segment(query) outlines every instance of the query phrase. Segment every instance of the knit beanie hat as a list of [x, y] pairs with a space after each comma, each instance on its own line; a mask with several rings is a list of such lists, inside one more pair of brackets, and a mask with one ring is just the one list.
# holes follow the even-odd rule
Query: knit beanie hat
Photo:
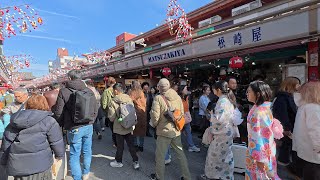
[[158, 85], [159, 89], [161, 92], [165, 92], [169, 90], [171, 86], [170, 87], [170, 82], [167, 80], [169, 79], [163, 78], [159, 81]]

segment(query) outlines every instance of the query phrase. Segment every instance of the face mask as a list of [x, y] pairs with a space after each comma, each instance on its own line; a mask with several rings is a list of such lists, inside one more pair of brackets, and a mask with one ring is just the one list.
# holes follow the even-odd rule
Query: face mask
[[299, 106], [302, 102], [302, 97], [300, 93], [293, 93], [294, 100], [296, 105]]

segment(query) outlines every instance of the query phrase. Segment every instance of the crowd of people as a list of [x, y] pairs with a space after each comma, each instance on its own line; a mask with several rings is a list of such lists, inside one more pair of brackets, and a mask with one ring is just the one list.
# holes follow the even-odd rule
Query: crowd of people
[[[92, 152], [92, 140], [95, 131], [98, 139], [102, 139], [102, 132], [105, 126], [110, 127], [113, 145], [116, 149], [115, 160], [109, 163], [112, 168], [123, 168], [124, 141], [126, 141], [132, 160], [133, 169], [138, 170], [140, 166], [138, 152], [144, 152], [144, 138], [154, 136], [156, 140], [155, 163], [155, 172], [149, 176], [155, 180], [165, 180], [165, 165], [171, 162], [171, 150], [175, 151], [180, 164], [181, 174], [181, 179], [191, 180], [188, 163], [180, 136], [185, 134], [189, 152], [200, 152], [199, 146], [194, 143], [192, 132], [195, 106], [199, 108], [197, 113], [200, 138], [209, 139], [207, 155], [202, 174], [198, 178], [203, 180], [218, 179], [234, 179], [235, 160], [239, 154], [233, 154], [233, 147], [236, 142], [246, 142], [247, 146], [245, 165], [245, 179], [251, 180], [260, 179], [280, 179], [277, 172], [277, 166], [284, 166], [297, 177], [309, 180], [316, 180], [320, 175], [320, 94], [320, 82], [309, 82], [302, 85], [298, 78], [290, 77], [284, 79], [279, 90], [274, 97], [270, 86], [262, 81], [253, 81], [247, 88], [247, 99], [250, 104], [250, 111], [246, 113], [238, 97], [237, 88], [237, 80], [232, 77], [225, 81], [221, 80], [211, 85], [203, 84], [201, 97], [195, 101], [186, 85], [171, 85], [169, 80], [164, 78], [159, 81], [155, 87], [151, 87], [147, 82], [141, 84], [137, 81], [133, 81], [129, 89], [124, 85], [116, 81], [114, 77], [109, 77], [104, 91], [96, 90], [92, 81], [82, 80], [81, 73], [77, 70], [73, 70], [68, 73], [70, 79], [63, 88], [57, 84], [52, 85], [51, 90], [41, 93], [36, 91], [31, 93], [26, 88], [18, 88], [10, 93], [5, 89], [1, 89], [1, 116], [0, 125], [1, 151], [0, 180], [6, 180], [10, 175], [19, 180], [39, 180], [64, 179], [66, 175], [66, 148], [70, 151], [68, 159], [71, 175], [76, 180], [88, 180], [91, 166]], [[80, 167], [80, 157], [83, 157], [83, 165]]]

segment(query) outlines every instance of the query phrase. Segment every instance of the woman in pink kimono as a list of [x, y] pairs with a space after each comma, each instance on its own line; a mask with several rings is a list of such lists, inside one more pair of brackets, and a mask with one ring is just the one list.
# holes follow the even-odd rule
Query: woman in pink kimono
[[253, 81], [249, 86], [247, 93], [247, 100], [255, 104], [250, 111], [248, 117], [247, 121], [248, 137], [248, 147], [246, 159], [246, 173], [245, 180], [264, 180], [269, 179], [276, 180], [280, 179], [277, 174], [276, 149], [276, 144], [274, 138], [274, 134], [272, 128], [273, 117], [272, 113], [270, 109], [271, 103], [272, 92], [269, 85], [261, 81]]

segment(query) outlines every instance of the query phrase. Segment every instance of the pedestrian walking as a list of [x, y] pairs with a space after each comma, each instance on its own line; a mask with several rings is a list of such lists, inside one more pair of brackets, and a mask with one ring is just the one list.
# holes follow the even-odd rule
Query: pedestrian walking
[[98, 105], [98, 114], [96, 119], [93, 125], [94, 131], [95, 131], [97, 135], [99, 140], [103, 139], [102, 138], [102, 134], [103, 122], [100, 121], [103, 121], [102, 118], [103, 115], [101, 111], [101, 96], [99, 92], [98, 92], [94, 86], [94, 84], [92, 80], [90, 79], [86, 79], [85, 82], [87, 86], [94, 94], [96, 98]]
[[295, 77], [287, 77], [281, 84], [279, 91], [276, 96], [272, 108], [273, 114], [275, 118], [279, 119], [283, 126], [284, 130], [284, 136], [281, 140], [281, 145], [279, 148], [278, 164], [287, 167], [290, 171], [299, 176], [301, 176], [300, 170], [298, 170], [297, 165], [296, 159], [297, 156], [295, 151], [292, 151], [292, 134], [294, 127], [297, 111], [297, 107], [294, 101], [293, 94], [298, 91], [301, 84], [299, 79]]
[[184, 109], [184, 115], [186, 122], [185, 126], [184, 127], [183, 131], [185, 134], [187, 138], [188, 147], [188, 151], [191, 152], [200, 152], [200, 148], [199, 148], [196, 146], [195, 145], [192, 138], [193, 138], [191, 130], [191, 126], [190, 124], [192, 120], [192, 119], [189, 108], [189, 92], [186, 85], [181, 85], [183, 86], [179, 86], [178, 91], [179, 94], [182, 100], [183, 105]]
[[26, 103], [26, 110], [22, 110], [22, 108], [16, 113], [12, 115], [10, 124], [9, 124], [4, 133], [4, 137], [2, 144], [2, 148], [3, 154], [1, 159], [1, 163], [6, 166], [7, 172], [9, 176], [14, 176], [14, 180], [26, 180], [30, 179], [35, 180], [43, 180], [41, 179], [51, 180], [52, 176], [51, 167], [54, 161], [52, 154], [53, 151], [55, 157], [55, 161], [61, 161], [64, 156], [65, 151], [62, 133], [58, 124], [55, 119], [51, 117], [52, 113], [51, 113], [45, 97], [38, 95], [33, 95]]
[[262, 81], [253, 81], [249, 86], [247, 91], [247, 95], [248, 101], [254, 103], [254, 105], [250, 111], [248, 115], [247, 121], [248, 125], [248, 147], [246, 161], [246, 179], [268, 179], [270, 178], [274, 180], [280, 179], [277, 174], [276, 148], [275, 137], [272, 126], [274, 119], [270, 108], [271, 104], [270, 99], [271, 101], [272, 93], [270, 86]]
[[299, 158], [298, 163], [298, 169], [302, 169], [302, 173], [303, 179], [308, 180], [318, 180], [320, 176], [320, 94], [319, 96], [320, 88], [320, 82], [309, 82], [301, 87], [298, 92], [294, 94], [294, 99], [298, 107], [298, 111], [296, 117], [293, 133], [293, 150], [296, 151]]
[[151, 92], [152, 87], [151, 89], [150, 86], [148, 82], [145, 82], [141, 84], [141, 87], [144, 93], [146, 100], [146, 109], [147, 119], [147, 123], [146, 136], [148, 137], [152, 137], [151, 133], [150, 132], [150, 124], [149, 126], [150, 120], [150, 113], [152, 105], [153, 100], [153, 96], [152, 92], [156, 93], [155, 92], [154, 88]]
[[[113, 87], [116, 83], [116, 81], [113, 77], [109, 77], [106, 83], [108, 87], [109, 88], [106, 88], [102, 95], [101, 99], [101, 103], [102, 107], [106, 114], [108, 114], [108, 110], [110, 105], [111, 105], [112, 99], [114, 96], [113, 91]], [[113, 122], [112, 122], [108, 119], [105, 120], [108, 121], [109, 126], [112, 133], [113, 146], [115, 147], [117, 146], [116, 135], [114, 134], [113, 127]]]
[[110, 165], [112, 167], [119, 167], [117, 168], [123, 167], [122, 159], [123, 155], [124, 147], [124, 141], [126, 141], [128, 148], [133, 160], [133, 165], [134, 169], [139, 169], [140, 166], [138, 161], [138, 157], [136, 153], [136, 150], [134, 146], [134, 142], [133, 131], [134, 127], [132, 126], [128, 128], [123, 127], [120, 122], [124, 119], [121, 116], [121, 104], [129, 104], [133, 106], [134, 106], [134, 104], [131, 98], [126, 94], [124, 94], [124, 87], [119, 83], [118, 83], [113, 86], [114, 91], [113, 93], [115, 96], [112, 101], [109, 107], [108, 114], [108, 116], [111, 122], [113, 122], [114, 129], [113, 129], [116, 136], [117, 144], [117, 150], [116, 154], [115, 161], [111, 162]]
[[205, 174], [201, 175], [200, 179], [234, 179], [233, 173], [234, 171], [234, 163], [232, 150], [233, 138], [233, 113], [236, 107], [236, 99], [232, 91], [228, 86], [228, 83], [224, 81], [219, 81], [213, 85], [213, 90], [215, 95], [219, 97], [219, 99], [215, 107], [214, 112], [211, 108], [210, 115], [210, 133], [212, 133], [214, 138], [210, 145], [208, 150], [207, 155], [205, 166]]
[[[56, 180], [64, 180], [67, 174], [67, 157], [65, 152], [65, 157], [59, 162], [55, 162], [52, 169], [53, 171], [53, 179]], [[61, 89], [59, 84], [57, 83], [53, 83], [50, 88], [51, 90], [44, 93], [44, 97], [45, 97], [48, 103], [50, 110], [52, 109], [52, 108], [56, 103], [60, 89]], [[61, 130], [63, 134], [65, 145], [67, 144], [66, 135], [66, 131], [64, 131], [61, 127]]]
[[15, 100], [10, 104], [5, 107], [7, 108], [2, 109], [2, 113], [5, 114], [11, 115], [15, 113], [19, 110], [21, 106], [23, 106], [26, 101], [27, 101], [29, 97], [28, 96], [28, 90], [25, 88], [18, 88], [14, 90], [14, 94]]
[[207, 107], [210, 102], [209, 95], [211, 93], [210, 86], [206, 85], [202, 87], [202, 93], [203, 93], [199, 100], [199, 110], [200, 122], [200, 126], [201, 136], [200, 134], [199, 138], [202, 138], [202, 136], [206, 129], [209, 125], [209, 120], [207, 118], [207, 112], [206, 114]]
[[183, 113], [184, 108], [180, 97], [177, 92], [170, 88], [170, 82], [165, 78], [160, 80], [158, 84], [160, 95], [156, 96], [153, 102], [152, 109], [150, 113], [151, 117], [151, 124], [156, 130], [157, 135], [156, 146], [156, 173], [151, 175], [152, 179], [165, 180], [165, 157], [170, 145], [176, 153], [178, 157], [182, 174], [182, 178], [185, 180], [190, 180], [191, 178], [186, 157], [183, 151], [183, 147], [181, 141], [181, 131], [177, 130], [174, 123], [165, 117], [165, 113], [168, 109], [166, 99], [170, 105], [172, 109], [179, 109]]
[[134, 138], [134, 144], [137, 150], [141, 152], [143, 152], [144, 148], [144, 137], [146, 136], [147, 126], [147, 117], [146, 108], [147, 104], [146, 99], [140, 84], [138, 81], [133, 81], [132, 83], [132, 87], [129, 93], [129, 95], [131, 98], [134, 104], [137, 116], [138, 123], [137, 123], [133, 132]]
[[[62, 127], [67, 130], [67, 138], [70, 145], [70, 155], [69, 162], [72, 176], [74, 180], [88, 180], [89, 176], [92, 156], [92, 144], [93, 124], [97, 116], [98, 108], [98, 104], [94, 93], [86, 85], [81, 79], [81, 72], [78, 70], [73, 70], [68, 73], [70, 80], [66, 83], [66, 87], [61, 89], [58, 96], [57, 102], [53, 109], [52, 109], [56, 119], [60, 125]], [[81, 169], [80, 162], [80, 158], [81, 152], [83, 157], [83, 170]]]

